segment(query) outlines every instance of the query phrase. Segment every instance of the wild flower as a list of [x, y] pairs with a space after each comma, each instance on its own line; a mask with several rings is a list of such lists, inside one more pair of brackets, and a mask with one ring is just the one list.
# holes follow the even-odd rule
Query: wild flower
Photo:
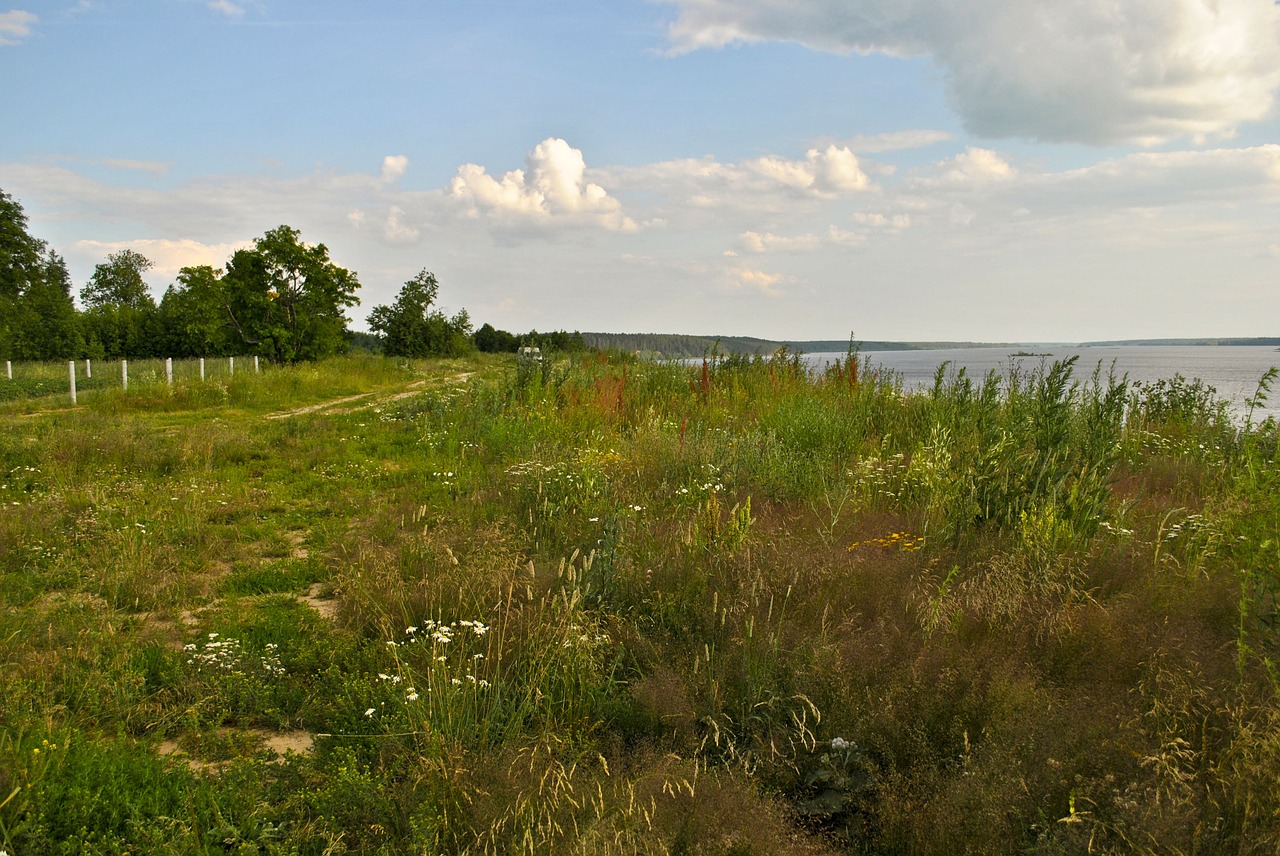
[[248, 655], [243, 649], [239, 640], [233, 638], [221, 639], [218, 633], [210, 633], [202, 646], [191, 642], [183, 647], [188, 656], [187, 664], [202, 672], [227, 672], [240, 674], [249, 671], [257, 671], [270, 676], [278, 676], [286, 673], [278, 654], [278, 646], [274, 643], [267, 644], [263, 653], [255, 658]]
[[869, 539], [852, 543], [847, 549], [851, 552], [864, 547], [875, 546], [891, 549], [895, 548], [903, 552], [916, 552], [923, 548], [925, 541], [925, 537], [903, 532], [895, 532], [883, 537]]

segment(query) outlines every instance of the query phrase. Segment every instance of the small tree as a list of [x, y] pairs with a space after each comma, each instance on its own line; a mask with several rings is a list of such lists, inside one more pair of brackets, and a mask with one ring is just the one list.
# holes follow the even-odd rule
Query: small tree
[[404, 284], [394, 304], [376, 306], [369, 315], [369, 327], [383, 337], [384, 351], [387, 355], [416, 357], [437, 356], [457, 356], [467, 353], [471, 348], [471, 322], [465, 308], [450, 318], [438, 310], [432, 311], [431, 307], [438, 295], [439, 285], [434, 275], [424, 269]]

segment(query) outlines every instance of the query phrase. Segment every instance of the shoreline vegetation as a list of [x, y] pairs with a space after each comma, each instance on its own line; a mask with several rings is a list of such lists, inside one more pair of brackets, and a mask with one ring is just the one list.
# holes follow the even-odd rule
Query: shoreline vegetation
[[[362, 354], [224, 375], [85, 390], [78, 406], [35, 392], [0, 406], [0, 851], [57, 854], [888, 854], [1273, 853], [1280, 849], [1280, 432], [1274, 419], [1237, 421], [1199, 380], [1133, 383], [1062, 360], [983, 380], [940, 370], [931, 388], [909, 393], [858, 353], [812, 373], [794, 353], [680, 363], [639, 359], [621, 350], [409, 360]], [[1262, 407], [1278, 373], [1263, 376], [1249, 407]]]
[[[710, 336], [643, 333], [584, 333], [582, 338], [590, 348], [649, 354], [667, 358], [683, 358], [700, 357], [712, 354], [754, 356], [770, 356], [782, 349], [795, 353], [845, 353], [850, 347], [850, 340], [777, 340], [738, 336]], [[929, 341], [912, 342], [896, 341], [857, 341], [858, 350], [866, 352], [985, 348], [1039, 349], [1070, 347], [1163, 346], [1280, 346], [1280, 337], [1219, 337], [1215, 338], [1185, 338], [1139, 339], [1081, 342], [987, 342]]]

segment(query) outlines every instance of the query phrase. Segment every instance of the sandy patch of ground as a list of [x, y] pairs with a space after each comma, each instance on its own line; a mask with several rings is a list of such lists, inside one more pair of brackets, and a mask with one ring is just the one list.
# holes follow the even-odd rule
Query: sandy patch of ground
[[339, 609], [339, 601], [333, 597], [325, 598], [320, 596], [324, 587], [324, 583], [316, 583], [311, 585], [306, 595], [299, 596], [300, 601], [314, 610], [324, 618], [333, 621], [337, 620]]
[[[279, 763], [290, 753], [301, 755], [308, 755], [314, 750], [314, 738], [311, 733], [300, 730], [285, 732], [275, 732], [258, 728], [239, 730], [223, 726], [217, 730], [219, 735], [224, 736], [236, 734], [245, 737], [258, 749], [270, 750], [275, 757], [272, 762]], [[188, 756], [177, 739], [165, 739], [158, 744], [156, 753], [162, 757], [173, 757], [186, 763], [189, 768], [195, 771], [217, 771], [227, 766], [229, 761], [206, 761]]]
[[307, 548], [302, 546], [307, 537], [307, 533], [302, 531], [290, 531], [285, 534], [285, 538], [291, 546], [290, 557], [294, 559], [305, 559], [309, 557], [309, 552]]

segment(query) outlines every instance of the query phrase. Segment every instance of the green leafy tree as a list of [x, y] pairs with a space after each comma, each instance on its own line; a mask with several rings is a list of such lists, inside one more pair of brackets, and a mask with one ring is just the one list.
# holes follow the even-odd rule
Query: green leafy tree
[[45, 243], [31, 236], [27, 229], [27, 218], [21, 204], [11, 196], [0, 189], [0, 297], [15, 300], [22, 295], [30, 284], [40, 279], [43, 271], [41, 257]]
[[80, 319], [77, 315], [71, 295], [71, 280], [63, 258], [51, 250], [42, 247], [39, 275], [29, 283], [16, 305], [14, 332], [14, 355], [20, 358], [38, 360], [69, 359], [80, 355], [84, 350]]
[[163, 344], [157, 336], [157, 308], [142, 275], [153, 266], [151, 261], [136, 251], [126, 249], [108, 255], [106, 262], [98, 264], [90, 280], [80, 292], [80, 298], [86, 308], [82, 318], [88, 350], [91, 354], [108, 358], [162, 356]]
[[331, 262], [325, 244], [305, 245], [299, 239], [299, 231], [283, 224], [257, 239], [253, 249], [237, 251], [227, 265], [227, 271], [220, 281], [220, 303], [240, 343], [278, 363], [318, 359], [347, 350], [347, 319], [343, 310], [359, 303], [356, 293], [360, 286], [355, 274]]
[[26, 216], [20, 202], [0, 189], [0, 357], [23, 359], [55, 359], [76, 357], [83, 348], [78, 319], [70, 293], [70, 280], [64, 260], [43, 242], [28, 233]]
[[382, 336], [384, 352], [392, 356], [424, 357], [429, 356], [459, 356], [471, 350], [471, 321], [465, 309], [448, 318], [442, 311], [430, 309], [438, 296], [439, 286], [436, 276], [425, 269], [404, 284], [394, 304], [376, 306], [369, 315], [369, 327]]
[[227, 300], [221, 270], [205, 265], [184, 267], [179, 271], [176, 282], [170, 285], [162, 298], [158, 312], [161, 334], [170, 355], [187, 357], [233, 355], [242, 350], [225, 306]]
[[475, 331], [473, 339], [477, 350], [487, 353], [512, 353], [518, 350], [520, 340], [510, 332], [494, 328], [491, 324], [485, 323]]
[[587, 350], [587, 345], [580, 332], [575, 331], [571, 334], [563, 330], [545, 333], [540, 333], [534, 329], [528, 333], [518, 336], [518, 346], [538, 347], [545, 351], [581, 352]]
[[98, 264], [89, 282], [80, 292], [81, 301], [86, 307], [93, 308], [109, 305], [134, 308], [139, 310], [154, 309], [155, 303], [142, 276], [154, 264], [141, 254], [127, 248], [108, 255], [106, 262]]

